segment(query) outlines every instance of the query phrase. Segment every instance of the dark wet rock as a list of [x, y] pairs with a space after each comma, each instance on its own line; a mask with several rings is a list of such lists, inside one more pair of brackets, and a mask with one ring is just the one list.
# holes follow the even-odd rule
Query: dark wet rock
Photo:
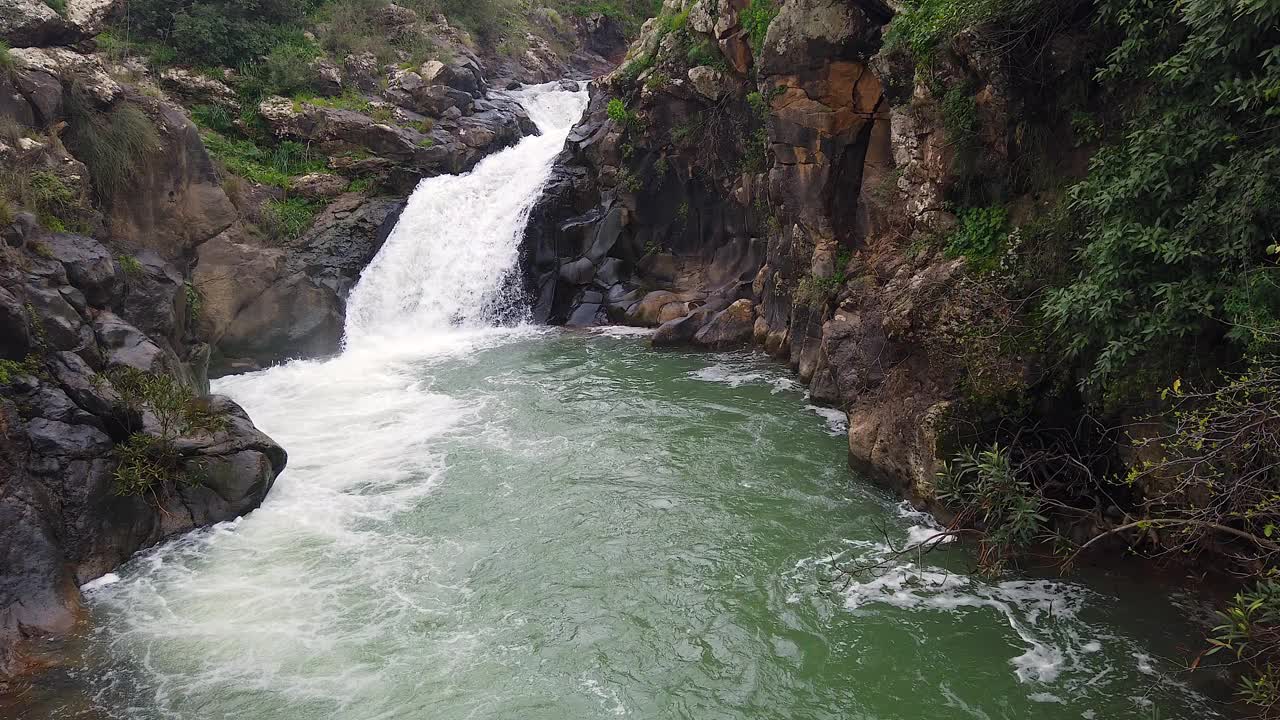
[[145, 250], [132, 257], [132, 270], [124, 274], [123, 302], [120, 315], [146, 335], [176, 344], [186, 329], [188, 314], [188, 294], [183, 276], [170, 264], [153, 251]]
[[65, 268], [69, 279], [84, 294], [87, 301], [96, 306], [102, 306], [108, 303], [115, 293], [122, 276], [110, 252], [98, 242], [88, 237], [63, 233], [56, 233], [44, 239], [44, 243]]
[[328, 288], [344, 300], [364, 269], [381, 248], [398, 220], [405, 203], [402, 199], [383, 197], [366, 199], [362, 196], [353, 194], [339, 199], [327, 208], [300, 239], [289, 244], [285, 269], [286, 274], [303, 272], [320, 285]]
[[658, 327], [651, 339], [652, 345], [656, 347], [685, 345], [690, 344], [694, 337], [711, 319], [716, 314], [716, 309], [711, 307], [701, 307], [683, 316], [665, 322]]
[[26, 311], [21, 301], [5, 288], [0, 287], [0, 359], [21, 360], [29, 354], [32, 348], [31, 335]]
[[601, 307], [600, 303], [588, 303], [584, 302], [576, 308], [566, 324], [571, 327], [585, 327], [599, 324]]
[[129, 367], [148, 372], [164, 372], [172, 369], [164, 352], [159, 345], [141, 331], [110, 311], [103, 311], [94, 318], [94, 331], [105, 355], [105, 359], [109, 367]]
[[564, 281], [573, 285], [584, 285], [590, 283], [594, 276], [595, 272], [595, 268], [590, 259], [583, 257], [561, 266], [560, 271], [560, 278]]
[[[182, 329], [184, 277], [156, 252], [140, 251], [122, 280], [112, 254], [92, 239], [62, 234], [10, 251], [23, 254], [15, 263], [0, 265], [0, 323], [7, 323], [1, 345], [9, 356], [30, 355], [31, 372], [11, 373], [0, 389], [0, 616], [0, 674], [25, 670], [27, 642], [70, 631], [81, 609], [78, 585], [111, 570], [137, 551], [179, 533], [249, 512], [260, 503], [285, 462], [284, 451], [254, 427], [242, 411], [225, 400], [209, 399], [208, 408], [229, 418], [224, 430], [178, 441], [179, 463], [197, 482], [190, 484], [166, 477], [147, 498], [117, 494], [114, 475], [120, 462], [119, 445], [135, 432], [154, 432], [155, 418], [125, 401], [104, 372], [121, 365], [170, 376], [180, 386], [201, 389], [208, 348], [188, 342]], [[42, 345], [35, 342], [34, 327], [41, 328]]]
[[725, 349], [744, 346], [752, 341], [755, 318], [753, 301], [746, 299], [734, 301], [728, 308], [715, 314], [697, 333], [692, 339], [693, 344], [712, 349]]

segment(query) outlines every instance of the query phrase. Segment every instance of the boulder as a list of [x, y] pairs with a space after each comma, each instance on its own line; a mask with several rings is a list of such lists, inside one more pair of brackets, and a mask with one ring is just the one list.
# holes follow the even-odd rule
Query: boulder
[[752, 341], [755, 319], [753, 301], [746, 299], [734, 301], [728, 308], [715, 314], [692, 338], [693, 344], [710, 349], [725, 349], [747, 345]]
[[74, 40], [77, 34], [68, 21], [41, 0], [0, 0], [0, 40], [12, 47], [38, 46]]
[[262, 363], [280, 362], [297, 357], [322, 357], [339, 351], [344, 324], [344, 315], [340, 300], [333, 291], [318, 286], [301, 271], [274, 284], [241, 310], [227, 328], [218, 346], [227, 357], [252, 357]]
[[312, 85], [315, 91], [322, 96], [333, 97], [343, 94], [343, 79], [341, 69], [333, 63], [324, 58], [317, 58], [311, 62], [311, 69], [314, 74]]
[[299, 195], [312, 200], [328, 200], [336, 197], [344, 192], [349, 183], [345, 178], [327, 173], [311, 173], [290, 179], [290, 185], [292, 190]]
[[[15, 47], [10, 52], [10, 56], [19, 70], [42, 73], [53, 78], [75, 76], [90, 98], [103, 107], [107, 107], [121, 95], [122, 87], [108, 74], [99, 57], [86, 55], [61, 47]], [[61, 95], [61, 86], [59, 82], [57, 92]], [[0, 0], [1, 4], [13, 0]], [[0, 6], [0, 17], [4, 9]], [[18, 81], [22, 84], [22, 73]]]
[[284, 252], [280, 249], [262, 247], [246, 243], [235, 233], [227, 232], [200, 246], [191, 284], [201, 301], [198, 323], [201, 336], [216, 344], [239, 312], [279, 279], [284, 266]]
[[375, 92], [378, 88], [378, 78], [380, 71], [377, 58], [372, 52], [365, 52], [348, 54], [343, 61], [343, 69], [350, 80], [363, 92]]
[[684, 316], [667, 321], [658, 327], [651, 339], [651, 344], [656, 347], [685, 345], [690, 343], [694, 337], [714, 315], [716, 310], [710, 307], [701, 307]]
[[132, 257], [131, 271], [125, 274], [123, 305], [120, 310], [121, 315], [138, 329], [159, 341], [168, 340], [173, 346], [178, 343], [186, 328], [188, 311], [188, 294], [184, 278], [176, 269], [152, 250], [145, 250]]
[[701, 95], [709, 100], [716, 101], [732, 89], [726, 81], [725, 75], [718, 70], [707, 66], [697, 66], [689, 69], [687, 76], [694, 89]]
[[96, 306], [106, 306], [116, 294], [124, 276], [109, 251], [102, 245], [92, 238], [66, 233], [55, 233], [42, 241], [63, 266], [71, 283], [82, 292], [89, 303]]
[[160, 80], [163, 86], [178, 96], [190, 102], [211, 104], [229, 108], [238, 108], [238, 100], [235, 90], [223, 82], [184, 68], [167, 68], [160, 73]]
[[93, 324], [95, 334], [105, 353], [107, 364], [111, 367], [128, 367], [147, 372], [171, 372], [178, 369], [168, 360], [165, 353], [153, 340], [118, 316], [110, 311], [103, 311], [96, 316]]
[[417, 14], [414, 10], [392, 3], [384, 7], [376, 13], [376, 20], [381, 27], [390, 31], [416, 24], [418, 20]]
[[169, 262], [184, 263], [196, 247], [227, 229], [238, 217], [238, 212], [222, 188], [220, 179], [205, 149], [198, 131], [181, 108], [162, 104], [155, 108], [154, 120], [162, 140], [161, 151], [146, 154], [143, 161], [134, 170], [135, 181], [129, 191], [129, 202], [112, 203], [110, 218], [113, 240], [120, 246], [137, 250], [150, 249]]
[[20, 300], [5, 288], [0, 287], [0, 359], [19, 361], [26, 357], [32, 350], [32, 345], [26, 310]]
[[368, 198], [355, 193], [342, 196], [327, 207], [303, 236], [289, 244], [285, 274], [304, 273], [318, 286], [330, 290], [343, 302], [363, 270], [378, 252], [397, 223], [406, 201], [396, 198], [380, 197]]

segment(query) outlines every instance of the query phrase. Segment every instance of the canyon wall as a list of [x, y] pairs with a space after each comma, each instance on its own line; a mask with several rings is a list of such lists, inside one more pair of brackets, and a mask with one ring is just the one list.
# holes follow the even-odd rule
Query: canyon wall
[[[894, 12], [878, 0], [788, 0], [762, 34], [746, 26], [747, 2], [672, 1], [648, 24], [619, 69], [595, 84], [589, 114], [571, 136], [545, 197], [533, 214], [522, 256], [526, 286], [537, 320], [580, 326], [614, 322], [657, 327], [653, 345], [689, 344], [703, 348], [757, 347], [791, 364], [815, 401], [849, 413], [849, 461], [864, 472], [915, 497], [928, 496], [942, 459], [1009, 401], [1022, 402], [1040, 377], [1036, 349], [1001, 347], [984, 329], [1017, 318], [1016, 303], [992, 291], [941, 240], [961, 225], [960, 193], [972, 204], [1002, 194], [1023, 217], [1033, 217], [1051, 198], [1017, 179], [1018, 169], [1032, 160], [1053, 178], [1069, 179], [1082, 170], [1087, 152], [1045, 97], [1090, 71], [1078, 54], [1052, 49], [1034, 69], [1037, 110], [1029, 111], [1030, 84], [1011, 75], [1009, 61], [977, 41], [941, 56], [929, 75], [948, 78], [944, 85], [924, 79], [909, 53], [885, 51], [882, 34]], [[972, 115], [965, 138], [948, 121], [946, 104], [962, 104]]]

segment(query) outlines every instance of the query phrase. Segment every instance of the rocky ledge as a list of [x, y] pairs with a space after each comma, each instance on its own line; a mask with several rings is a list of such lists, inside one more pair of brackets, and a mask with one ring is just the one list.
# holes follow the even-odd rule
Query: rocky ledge
[[[20, 214], [3, 231], [0, 266], [0, 675], [21, 672], [28, 642], [70, 631], [80, 615], [79, 586], [113, 569], [136, 552], [166, 538], [247, 513], [261, 503], [287, 461], [284, 450], [255, 428], [241, 408], [227, 398], [207, 395], [207, 345], [190, 342], [190, 305], [181, 273], [152, 250], [123, 261], [90, 237], [45, 231], [30, 214]], [[134, 451], [143, 444], [167, 442], [173, 454], [166, 476], [141, 483], [129, 473], [139, 467]], [[168, 418], [175, 412], [197, 414], [207, 422], [172, 425]], [[135, 388], [138, 379], [160, 386], [164, 399]]]

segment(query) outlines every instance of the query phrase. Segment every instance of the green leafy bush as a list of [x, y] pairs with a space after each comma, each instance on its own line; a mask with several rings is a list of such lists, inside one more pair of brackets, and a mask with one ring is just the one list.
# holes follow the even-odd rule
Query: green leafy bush
[[128, 367], [119, 367], [110, 371], [98, 381], [108, 380], [132, 417], [139, 417], [143, 411], [150, 412], [156, 421], [152, 432], [134, 431], [125, 442], [117, 447], [120, 463], [115, 473], [115, 492], [120, 495], [160, 497], [168, 480], [187, 477], [183, 459], [175, 444], [178, 439], [196, 432], [216, 432], [225, 429], [227, 421], [225, 417], [212, 413], [203, 399], [197, 397], [191, 389], [167, 374], [146, 372]]
[[198, 126], [224, 134], [235, 131], [234, 119], [231, 114], [226, 108], [216, 105], [201, 104], [191, 108], [191, 118]]
[[[1242, 278], [1275, 265], [1266, 248], [1277, 241], [1274, 230], [1280, 223], [1280, 121], [1280, 3], [1206, 0], [1154, 4], [1143, 0], [1108, 0], [1100, 5], [1101, 19], [1122, 37], [1099, 76], [1117, 90], [1146, 85], [1142, 103], [1134, 105], [1124, 132], [1094, 156], [1088, 178], [1070, 190], [1071, 209], [1085, 225], [1077, 257], [1079, 272], [1074, 281], [1048, 298], [1045, 311], [1067, 338], [1070, 352], [1091, 364], [1088, 381], [1094, 385], [1118, 376], [1141, 357], [1172, 356], [1169, 349], [1216, 328], [1241, 326], [1277, 314], [1276, 292], [1235, 293]], [[1252, 343], [1253, 332], [1234, 333], [1232, 337]]]
[[9, 52], [10, 48], [8, 44], [0, 39], [0, 77], [7, 77], [11, 75], [15, 69], [15, 63]]
[[740, 13], [740, 22], [743, 28], [747, 33], [751, 46], [758, 52], [762, 49], [769, 26], [778, 14], [779, 9], [774, 0], [750, 0], [749, 5]]
[[215, 132], [206, 132], [202, 135], [207, 151], [229, 171], [252, 182], [284, 188], [288, 188], [291, 176], [323, 171], [326, 167], [326, 161], [317, 153], [313, 153], [303, 144], [291, 141], [284, 141], [273, 147], [263, 147], [247, 139], [234, 139]]
[[638, 123], [638, 119], [636, 115], [627, 109], [625, 102], [618, 98], [612, 98], [607, 105], [607, 114], [609, 118], [624, 128], [630, 129], [635, 127]]
[[39, 355], [33, 353], [28, 355], [21, 361], [16, 361], [4, 359], [0, 359], [0, 385], [6, 385], [23, 376], [37, 376], [41, 374], [42, 367]]
[[55, 11], [60, 16], [66, 17], [67, 13], [67, 9], [66, 0], [44, 0], [44, 2], [47, 6]]
[[[1237, 694], [1245, 702], [1259, 708], [1273, 708], [1280, 704], [1280, 669], [1274, 665], [1280, 645], [1280, 581], [1275, 577], [1268, 577], [1257, 582], [1249, 590], [1238, 593], [1219, 615], [1220, 624], [1213, 629], [1206, 657], [1225, 650], [1246, 668], [1240, 679]], [[1274, 717], [1271, 713], [1262, 717]]]
[[117, 261], [125, 274], [131, 276], [140, 274], [144, 269], [140, 262], [136, 257], [129, 255], [121, 255], [117, 257]]
[[175, 50], [178, 57], [196, 59], [199, 63], [235, 67], [270, 53], [272, 48], [291, 37], [300, 37], [298, 28], [306, 14], [316, 3], [310, 0], [185, 0], [176, 4], [167, 0], [132, 0], [127, 18], [129, 33], [145, 40], [157, 41]]
[[948, 257], [965, 257], [971, 269], [990, 270], [997, 264], [1008, 235], [1007, 226], [1007, 212], [1003, 207], [995, 206], [983, 208], [968, 208], [959, 213], [959, 224], [947, 242], [945, 253]]
[[691, 66], [709, 66], [721, 70], [728, 70], [728, 63], [716, 44], [701, 38], [699, 41], [692, 43], [686, 53], [686, 58]]
[[998, 573], [1016, 552], [1027, 547], [1045, 532], [1048, 519], [1042, 512], [1040, 495], [1021, 471], [1008, 449], [996, 444], [982, 450], [972, 447], [965, 449], [943, 467], [936, 479], [935, 496], [958, 514], [958, 526], [976, 526], [984, 531], [980, 545], [980, 566], [987, 572]]

